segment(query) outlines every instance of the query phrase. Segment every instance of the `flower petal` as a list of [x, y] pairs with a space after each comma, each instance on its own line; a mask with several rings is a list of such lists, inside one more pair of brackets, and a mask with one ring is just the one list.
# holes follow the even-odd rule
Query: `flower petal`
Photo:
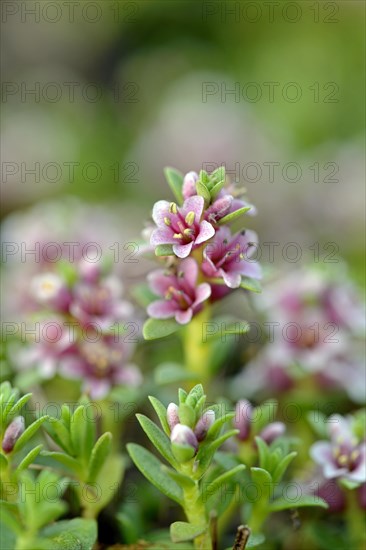
[[180, 266], [178, 271], [182, 271], [185, 282], [191, 287], [193, 288], [195, 287], [198, 275], [198, 266], [196, 261], [192, 258], [187, 258], [181, 262]]
[[208, 299], [211, 295], [211, 286], [207, 283], [202, 283], [197, 287], [196, 292], [196, 298], [193, 304], [192, 305], [193, 308]]
[[150, 243], [152, 246], [156, 246], [162, 244], [172, 244], [176, 243], [176, 239], [174, 239], [171, 229], [166, 226], [165, 227], [161, 227], [154, 230], [151, 235], [150, 239]]
[[200, 230], [198, 235], [195, 240], [195, 244], [197, 245], [202, 243], [208, 240], [214, 236], [215, 234], [215, 230], [213, 226], [208, 222], [204, 219], [200, 224]]
[[332, 461], [332, 448], [330, 442], [326, 441], [319, 441], [314, 443], [310, 449], [310, 455], [313, 460], [318, 464], [323, 465], [329, 461]]
[[241, 277], [240, 273], [230, 272], [225, 272], [225, 271], [221, 269], [220, 272], [221, 275], [224, 280], [226, 285], [230, 288], [238, 288], [240, 285], [241, 281]]
[[154, 221], [157, 226], [161, 226], [165, 225], [164, 223], [164, 219], [169, 213], [169, 208], [170, 204], [168, 201], [164, 200], [160, 200], [154, 204], [152, 215], [152, 217]]
[[181, 209], [181, 213], [185, 216], [192, 211], [195, 213], [195, 223], [199, 223], [203, 211], [204, 205], [204, 198], [198, 195], [194, 195], [186, 199]]
[[184, 258], [188, 257], [191, 251], [193, 246], [193, 241], [185, 245], [175, 244], [173, 246], [173, 250], [174, 254], [180, 258]]
[[148, 315], [157, 319], [165, 319], [173, 317], [177, 309], [176, 305], [173, 301], [169, 300], [159, 300], [155, 301], [148, 305], [147, 310]]
[[152, 272], [148, 275], [147, 279], [150, 287], [153, 292], [159, 296], [165, 296], [167, 291], [170, 286], [176, 286], [176, 279], [175, 275], [167, 274], [164, 270], [160, 269]]
[[192, 308], [188, 308], [187, 310], [183, 311], [177, 311], [175, 315], [175, 317], [176, 321], [180, 324], [185, 324], [189, 323], [192, 318], [193, 314]]

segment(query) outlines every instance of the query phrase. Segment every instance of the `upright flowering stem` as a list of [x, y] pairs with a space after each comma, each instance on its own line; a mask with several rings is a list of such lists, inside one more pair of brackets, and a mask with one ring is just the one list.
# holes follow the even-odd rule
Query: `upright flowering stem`
[[[184, 511], [190, 524], [195, 525], [202, 525], [206, 523], [206, 513], [204, 505], [200, 495], [198, 481], [196, 481], [194, 487], [184, 489]], [[194, 539], [194, 545], [197, 550], [212, 550], [212, 543], [210, 534], [210, 530], [208, 530]], [[189, 468], [186, 473], [189, 474]]]
[[205, 306], [201, 312], [192, 319], [190, 323], [186, 325], [183, 336], [183, 340], [186, 369], [193, 374], [197, 375], [202, 383], [205, 384], [210, 378], [210, 357], [211, 349], [210, 342], [204, 340], [205, 328], [205, 324], [209, 322], [211, 318], [211, 309], [208, 303], [206, 302]]
[[346, 512], [346, 519], [348, 535], [348, 539], [351, 544], [352, 549], [359, 550], [364, 550], [366, 543], [366, 533], [364, 527], [364, 512], [360, 506], [357, 497], [357, 491], [353, 489], [348, 489], [345, 491], [346, 495], [346, 501], [347, 505]]

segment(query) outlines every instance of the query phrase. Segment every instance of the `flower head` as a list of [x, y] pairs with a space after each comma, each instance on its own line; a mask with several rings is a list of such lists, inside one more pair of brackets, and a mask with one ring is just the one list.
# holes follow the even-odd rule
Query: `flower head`
[[207, 277], [216, 278], [216, 277], [223, 278], [226, 285], [230, 288], [239, 288], [242, 276], [246, 276], [258, 279], [261, 277], [261, 271], [258, 263], [250, 259], [251, 255], [255, 250], [255, 245], [257, 242], [257, 237], [255, 233], [251, 231], [242, 232], [236, 235], [232, 236], [229, 228], [223, 227], [217, 231], [213, 242], [207, 245], [204, 251], [204, 260], [202, 266], [202, 270]]
[[157, 227], [151, 235], [151, 244], [154, 246], [167, 244], [172, 245], [174, 254], [180, 258], [185, 258], [191, 253], [192, 249], [213, 237], [215, 230], [211, 224], [205, 220], [201, 220], [204, 206], [204, 201], [203, 197], [197, 195], [187, 198], [182, 207], [178, 207], [175, 203], [171, 203], [163, 200], [159, 201], [154, 205], [153, 214], [153, 219]]
[[191, 258], [187, 258], [180, 263], [177, 274], [172, 274], [168, 273], [163, 270], [158, 270], [150, 274], [148, 279], [153, 292], [166, 299], [152, 302], [148, 307], [148, 314], [152, 317], [160, 319], [165, 319], [175, 317], [176, 321], [181, 324], [185, 324], [189, 322], [194, 314], [200, 310], [204, 301], [208, 299], [211, 293], [211, 289], [209, 283], [202, 283], [197, 286], [198, 270], [198, 264]]
[[343, 478], [360, 484], [366, 481], [366, 442], [361, 440], [354, 432], [353, 427], [353, 417], [343, 417], [339, 415], [333, 415], [328, 420], [328, 430], [330, 441], [318, 441], [310, 448], [310, 454], [314, 461], [322, 467], [323, 472], [325, 479], [339, 478]]

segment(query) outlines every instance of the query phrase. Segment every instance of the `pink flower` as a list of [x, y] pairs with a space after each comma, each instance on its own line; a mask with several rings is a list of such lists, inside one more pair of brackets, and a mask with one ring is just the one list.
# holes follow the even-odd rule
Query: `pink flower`
[[48, 308], [50, 307], [60, 312], [67, 312], [71, 299], [71, 293], [62, 278], [56, 274], [51, 272], [46, 272], [35, 276], [32, 278], [30, 286], [32, 297], [36, 300], [38, 304]]
[[345, 478], [360, 484], [366, 482], [366, 443], [359, 440], [352, 431], [352, 417], [343, 417], [339, 415], [332, 415], [328, 420], [329, 426], [328, 430], [331, 441], [319, 441], [312, 445], [310, 450], [310, 454], [314, 461], [322, 467], [325, 479], [340, 478]]
[[162, 200], [157, 202], [154, 206], [153, 211], [153, 219], [157, 227], [153, 232], [151, 236], [151, 245], [155, 246], [165, 244], [169, 244], [173, 245], [173, 253], [180, 258], [185, 258], [189, 255], [193, 248], [210, 239], [215, 233], [213, 226], [209, 223], [201, 218], [204, 206], [204, 198], [198, 195], [189, 197], [180, 208], [174, 203]]
[[3, 439], [2, 444], [2, 448], [5, 453], [10, 453], [13, 449], [17, 441], [24, 431], [25, 429], [25, 421], [23, 416], [17, 416], [11, 422], [6, 429]]
[[150, 316], [159, 319], [165, 319], [175, 317], [176, 321], [181, 324], [187, 324], [191, 319], [202, 307], [202, 303], [209, 298], [211, 291], [209, 283], [202, 283], [196, 286], [198, 274], [198, 266], [195, 260], [189, 258], [182, 261], [179, 265], [177, 274], [170, 274], [162, 270], [157, 270], [150, 274], [148, 278], [152, 291], [166, 299], [153, 302], [148, 306], [147, 311]]
[[83, 390], [89, 393], [92, 399], [100, 399], [106, 396], [113, 385], [124, 385], [132, 387], [139, 386], [142, 381], [142, 377], [140, 372], [136, 366], [128, 362], [130, 356], [133, 348], [124, 342], [116, 342], [113, 336], [104, 337], [93, 343], [84, 342], [79, 345], [78, 354], [71, 355], [62, 362], [61, 369], [61, 374], [68, 378], [83, 380]]
[[226, 285], [230, 288], [239, 288], [242, 276], [246, 276], [258, 279], [261, 277], [261, 270], [259, 265], [256, 261], [250, 260], [251, 256], [256, 249], [257, 237], [255, 233], [251, 231], [242, 232], [232, 237], [229, 227], [223, 227], [217, 231], [214, 241], [206, 246], [204, 253], [204, 260], [202, 266], [202, 270], [207, 277], [214, 278], [223, 278]]
[[233, 423], [235, 428], [239, 430], [237, 436], [240, 441], [245, 441], [249, 439], [251, 430], [252, 416], [253, 408], [251, 404], [248, 400], [240, 400], [236, 405], [234, 421]]
[[109, 277], [96, 283], [84, 282], [78, 283], [75, 287], [73, 295], [73, 301], [70, 307], [70, 312], [82, 325], [95, 324], [102, 330], [111, 328], [113, 324], [120, 320], [125, 319], [132, 314], [132, 307], [128, 302], [121, 300], [122, 290], [122, 285], [118, 278], [110, 275]]

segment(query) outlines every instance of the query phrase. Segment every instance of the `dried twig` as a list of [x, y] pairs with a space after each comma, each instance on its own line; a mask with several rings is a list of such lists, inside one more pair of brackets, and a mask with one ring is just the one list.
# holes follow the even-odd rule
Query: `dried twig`
[[241, 525], [237, 528], [237, 532], [233, 548], [232, 550], [244, 550], [250, 536], [251, 532], [248, 526]]

